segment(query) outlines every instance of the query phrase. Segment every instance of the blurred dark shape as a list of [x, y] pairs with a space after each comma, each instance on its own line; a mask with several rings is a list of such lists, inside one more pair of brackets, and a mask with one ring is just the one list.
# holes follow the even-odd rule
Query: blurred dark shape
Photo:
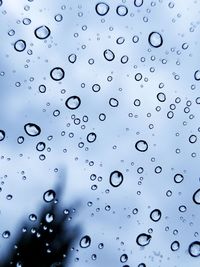
[[[18, 237], [8, 254], [7, 258], [2, 263], [0, 259], [0, 266], [3, 267], [15, 266], [16, 267], [47, 267], [68, 266], [69, 256], [70, 251], [79, 234], [79, 227], [73, 225], [71, 220], [70, 213], [64, 213], [60, 203], [56, 197], [51, 203], [45, 203], [36, 222], [25, 222], [23, 229], [19, 232]], [[56, 189], [56, 195], [59, 196], [61, 195], [61, 187]]]

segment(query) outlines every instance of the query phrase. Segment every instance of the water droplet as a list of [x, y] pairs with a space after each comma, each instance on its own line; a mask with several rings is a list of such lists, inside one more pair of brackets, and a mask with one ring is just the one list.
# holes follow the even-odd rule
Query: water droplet
[[157, 98], [160, 102], [164, 102], [166, 99], [166, 95], [163, 93], [161, 92], [157, 94]]
[[37, 216], [34, 214], [30, 214], [29, 216], [29, 220], [33, 222], [35, 222], [37, 220]]
[[178, 241], [174, 241], [173, 243], [172, 241], [171, 248], [172, 251], [177, 251], [180, 247], [180, 243]]
[[16, 51], [21, 52], [25, 50], [26, 48], [26, 42], [23, 40], [19, 40], [15, 42], [14, 47]]
[[117, 99], [113, 98], [110, 98], [109, 103], [110, 106], [113, 107], [117, 107], [119, 103]]
[[176, 183], [180, 183], [184, 180], [184, 176], [183, 175], [178, 173], [178, 175], [177, 173], [174, 177], [174, 182]]
[[75, 63], [77, 59], [77, 58], [76, 54], [70, 54], [68, 57], [69, 62], [71, 63]]
[[92, 86], [92, 90], [95, 92], [99, 92], [101, 88], [99, 84], [95, 84]]
[[43, 200], [48, 203], [53, 201], [55, 199], [56, 195], [55, 191], [51, 189], [47, 191], [43, 194]]
[[93, 132], [92, 132], [88, 134], [87, 136], [87, 140], [90, 144], [91, 143], [95, 141], [97, 137], [95, 133]]
[[66, 107], [72, 110], [74, 110], [78, 108], [80, 106], [81, 102], [80, 98], [77, 96], [72, 96], [68, 98], [65, 103]]
[[5, 138], [5, 131], [1, 130], [0, 131], [0, 141], [3, 141]]
[[127, 254], [122, 254], [120, 257], [120, 261], [123, 263], [125, 263], [128, 259], [128, 258]]
[[151, 46], [155, 48], [156, 48], [160, 47], [163, 43], [163, 39], [160, 33], [156, 32], [151, 32], [148, 38], [148, 40]]
[[110, 177], [110, 184], [114, 187], [118, 187], [122, 184], [123, 180], [123, 175], [120, 171], [114, 170], [116, 171], [111, 172]]
[[194, 76], [195, 80], [199, 81], [200, 79], [200, 70], [196, 70], [194, 74]]
[[200, 255], [200, 243], [199, 241], [196, 241], [192, 242], [189, 246], [188, 250], [189, 254], [193, 257], [199, 257]]
[[198, 190], [197, 189], [193, 195], [193, 200], [195, 204], [200, 205], [200, 187]]
[[116, 41], [116, 43], [120, 45], [124, 43], [125, 42], [125, 38], [123, 37], [119, 37]]
[[143, 0], [134, 0], [134, 5], [137, 7], [139, 7], [143, 5]]
[[150, 217], [152, 221], [157, 222], [161, 219], [161, 215], [162, 215], [160, 210], [159, 209], [155, 209], [150, 213]]
[[24, 18], [23, 21], [24, 26], [25, 25], [29, 25], [31, 22], [32, 21], [28, 18]]
[[90, 236], [86, 235], [83, 237], [82, 237], [79, 243], [80, 247], [83, 248], [88, 248], [89, 247], [91, 243], [91, 239]]
[[62, 80], [64, 78], [65, 74], [64, 70], [63, 69], [59, 67], [57, 67], [53, 68], [50, 72], [50, 75], [53, 80], [58, 81]]
[[120, 16], [126, 16], [128, 12], [128, 8], [127, 7], [123, 5], [119, 5], [116, 10], [117, 14]]
[[41, 132], [41, 128], [37, 125], [33, 123], [28, 123], [24, 125], [24, 129], [27, 135], [32, 136], [38, 136]]
[[97, 4], [95, 8], [97, 14], [101, 16], [103, 16], [107, 14], [110, 8], [109, 9], [109, 5], [103, 2], [101, 2]]
[[197, 140], [197, 136], [195, 135], [191, 135], [189, 138], [189, 142], [191, 143], [195, 143]]
[[106, 60], [110, 61], [114, 60], [115, 56], [115, 55], [110, 49], [106, 49], [103, 54], [104, 54], [104, 56]]
[[10, 231], [7, 230], [2, 233], [2, 237], [5, 239], [8, 239], [10, 236]]
[[35, 32], [35, 35], [37, 38], [42, 40], [48, 38], [51, 32], [49, 28], [47, 26], [43, 25], [35, 29], [34, 34]]
[[144, 233], [143, 233], [139, 235], [138, 235], [136, 239], [136, 242], [139, 246], [143, 246], [141, 247], [148, 245], [150, 243], [152, 236]]
[[63, 16], [61, 14], [57, 14], [58, 15], [55, 15], [54, 19], [56, 20], [54, 21], [61, 22], [63, 20]]
[[135, 147], [138, 151], [143, 152], [147, 151], [148, 147], [148, 145], [146, 141], [144, 140], [140, 140], [136, 142]]
[[45, 149], [46, 145], [44, 142], [39, 142], [38, 144], [37, 142], [36, 149], [41, 152], [42, 151]]
[[45, 217], [46, 222], [49, 223], [53, 222], [55, 216], [51, 213], [47, 213]]

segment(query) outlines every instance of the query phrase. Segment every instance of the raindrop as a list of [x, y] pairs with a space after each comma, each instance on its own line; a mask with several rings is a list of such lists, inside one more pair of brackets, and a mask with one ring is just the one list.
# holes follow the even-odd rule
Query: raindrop
[[92, 86], [92, 90], [95, 92], [99, 92], [101, 88], [99, 84], [95, 84]]
[[43, 194], [43, 200], [48, 203], [53, 201], [55, 199], [56, 195], [55, 191], [51, 189], [47, 191]]
[[35, 214], [31, 214], [29, 215], [29, 219], [31, 222], [35, 222], [37, 220], [37, 216]]
[[49, 223], [53, 222], [55, 216], [51, 213], [47, 213], [45, 217], [46, 222]]
[[197, 136], [195, 135], [191, 135], [189, 138], [189, 142], [191, 143], [195, 143], [197, 140]]
[[95, 8], [97, 14], [101, 16], [103, 16], [107, 14], [109, 10], [109, 5], [103, 2], [101, 2], [97, 4]]
[[164, 102], [166, 99], [166, 95], [163, 93], [161, 92], [157, 94], [157, 98], [160, 102]]
[[200, 205], [200, 187], [198, 190], [197, 189], [193, 195], [193, 200], [195, 204]]
[[39, 142], [38, 144], [37, 142], [36, 149], [41, 152], [42, 151], [45, 149], [46, 145], [44, 142]]
[[93, 132], [92, 132], [88, 134], [87, 136], [87, 140], [90, 144], [91, 143], [95, 141], [97, 137], [95, 133]]
[[119, 103], [117, 99], [113, 98], [110, 98], [109, 102], [110, 106], [115, 107], [117, 107]]
[[90, 236], [86, 235], [83, 237], [82, 237], [79, 243], [80, 247], [83, 248], [88, 248], [89, 247], [91, 243], [91, 239]]
[[64, 70], [63, 69], [59, 67], [57, 67], [53, 68], [50, 72], [50, 75], [53, 80], [58, 81], [62, 80], [64, 78], [65, 74]]
[[155, 48], [156, 48], [160, 47], [163, 43], [163, 39], [160, 33], [156, 32], [151, 32], [148, 38], [148, 40], [151, 46]]
[[157, 222], [161, 219], [161, 211], [159, 209], [155, 209], [150, 213], [150, 217], [152, 221]]
[[134, 5], [137, 7], [139, 7], [143, 5], [143, 0], [134, 0]]
[[116, 41], [116, 43], [120, 45], [124, 43], [125, 39], [124, 37], [119, 37]]
[[199, 241], [196, 241], [192, 242], [189, 246], [188, 250], [190, 255], [193, 257], [199, 257], [200, 255], [200, 243]]
[[180, 247], [180, 243], [178, 241], [174, 241], [173, 243], [172, 241], [171, 248], [172, 251], [177, 251]]
[[126, 16], [128, 12], [128, 11], [127, 7], [123, 5], [119, 5], [116, 10], [116, 11], [119, 16]]
[[54, 21], [61, 22], [63, 20], [63, 16], [61, 14], [57, 14], [58, 15], [55, 15], [54, 19], [56, 20]]
[[10, 236], [10, 231], [7, 230], [2, 233], [2, 237], [5, 239], [8, 239]]
[[143, 246], [141, 247], [148, 245], [149, 244], [152, 237], [153, 236], [143, 233], [139, 235], [138, 235], [136, 239], [136, 242], [139, 246]]
[[114, 170], [116, 171], [111, 172], [110, 177], [110, 184], [114, 187], [118, 187], [122, 184], [123, 180], [123, 175], [120, 171]]
[[46, 86], [42, 84], [42, 85], [39, 86], [39, 92], [41, 93], [45, 93], [46, 91]]
[[41, 128], [37, 125], [33, 123], [28, 123], [24, 125], [24, 129], [27, 135], [32, 136], [38, 136], [41, 132]]
[[43, 25], [35, 29], [34, 34], [35, 32], [35, 35], [37, 38], [42, 40], [48, 38], [51, 32], [49, 28], [47, 26]]
[[77, 58], [76, 54], [70, 54], [68, 57], [69, 62], [71, 63], [75, 63], [77, 59]]
[[72, 96], [68, 98], [65, 103], [66, 107], [72, 110], [74, 110], [78, 108], [80, 106], [81, 102], [80, 98], [77, 96]]
[[16, 51], [21, 52], [25, 50], [26, 48], [26, 42], [23, 40], [19, 40], [15, 42], [14, 47]]
[[5, 131], [1, 130], [0, 131], [0, 141], [3, 141], [5, 138]]
[[184, 180], [184, 176], [183, 175], [178, 173], [178, 175], [177, 173], [174, 177], [174, 182], [176, 183], [180, 183]]
[[140, 140], [136, 142], [135, 147], [138, 151], [143, 152], [147, 151], [148, 147], [148, 145], [146, 141], [144, 140]]
[[194, 76], [195, 80], [199, 81], [200, 79], [200, 70], [196, 70], [194, 74]]
[[110, 49], [106, 49], [103, 54], [104, 54], [104, 56], [106, 60], [110, 61], [114, 60], [115, 56], [115, 55]]
[[123, 263], [125, 263], [128, 259], [128, 258], [127, 254], [122, 254], [120, 257], [120, 261]]

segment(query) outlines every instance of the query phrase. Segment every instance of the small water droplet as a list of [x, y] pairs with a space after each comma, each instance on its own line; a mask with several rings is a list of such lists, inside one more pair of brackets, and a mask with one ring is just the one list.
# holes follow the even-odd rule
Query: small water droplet
[[86, 235], [83, 237], [82, 237], [79, 243], [80, 247], [83, 248], [88, 248], [89, 247], [91, 243], [91, 239], [90, 236]]
[[200, 243], [199, 241], [196, 241], [192, 242], [189, 246], [188, 250], [189, 254], [193, 257], [199, 257], [200, 255]]
[[43, 200], [48, 203], [53, 201], [55, 199], [56, 195], [55, 191], [51, 189], [47, 191], [43, 194]]
[[150, 217], [152, 221], [157, 222], [161, 219], [161, 215], [162, 215], [160, 210], [159, 209], [155, 209], [150, 213]]
[[114, 170], [116, 171], [111, 172], [110, 177], [110, 184], [114, 187], [118, 187], [122, 184], [123, 180], [123, 175], [120, 171]]
[[158, 47], [162, 46], [163, 42], [163, 39], [160, 33], [156, 32], [151, 32], [148, 38], [149, 43], [152, 47], [156, 48], [160, 48]]
[[77, 109], [80, 105], [81, 103], [81, 99], [77, 96], [72, 96], [68, 98], [65, 103], [66, 107], [72, 110], [73, 110]]
[[103, 16], [107, 14], [110, 8], [109, 9], [109, 5], [103, 2], [101, 2], [97, 4], [96, 5], [95, 9], [97, 14], [101, 16]]
[[197, 189], [193, 195], [193, 200], [195, 204], [200, 205], [200, 187], [198, 190]]
[[50, 76], [53, 80], [58, 81], [62, 80], [64, 78], [65, 74], [64, 70], [63, 69], [59, 67], [57, 67], [53, 68], [50, 72]]
[[14, 47], [16, 51], [21, 52], [25, 50], [26, 48], [26, 42], [23, 40], [19, 40], [15, 42]]
[[0, 141], [3, 141], [5, 138], [5, 131], [1, 130], [0, 131]]
[[148, 245], [150, 243], [152, 236], [144, 233], [143, 233], [139, 235], [138, 235], [136, 239], [136, 242], [139, 246], [143, 246], [141, 247]]
[[35, 35], [37, 38], [42, 40], [48, 38], [51, 32], [49, 28], [47, 26], [43, 25], [35, 29], [34, 34], [35, 32]]
[[114, 60], [115, 56], [115, 55], [110, 49], [106, 49], [103, 54], [104, 54], [104, 58], [108, 61], [110, 61]]
[[148, 145], [146, 141], [144, 140], [140, 140], [136, 142], [135, 147], [138, 151], [143, 152], [147, 151], [148, 147]]

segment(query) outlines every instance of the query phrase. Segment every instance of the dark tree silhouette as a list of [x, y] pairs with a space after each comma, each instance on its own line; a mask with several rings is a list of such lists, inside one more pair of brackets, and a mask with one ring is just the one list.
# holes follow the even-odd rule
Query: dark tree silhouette
[[[8, 267], [12, 266], [19, 267], [48, 267], [67, 266], [67, 261], [68, 263], [70, 249], [75, 241], [79, 234], [79, 227], [70, 225], [73, 223], [69, 220], [70, 216], [70, 213], [64, 213], [60, 203], [57, 199], [49, 203], [45, 203], [43, 208], [38, 217], [36, 222], [25, 222], [23, 229], [18, 235], [17, 239], [14, 243], [7, 256], [4, 262], [0, 262], [0, 267]], [[60, 195], [61, 188], [60, 190], [57, 190], [56, 195]]]

